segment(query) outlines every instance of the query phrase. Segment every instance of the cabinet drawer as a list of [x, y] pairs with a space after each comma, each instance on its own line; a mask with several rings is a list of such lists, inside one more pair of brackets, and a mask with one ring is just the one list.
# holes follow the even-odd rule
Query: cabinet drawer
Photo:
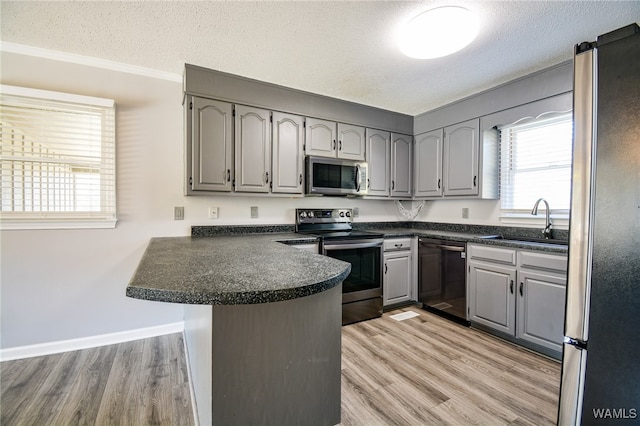
[[508, 249], [482, 245], [470, 245], [468, 247], [468, 255], [471, 259], [488, 261], [502, 263], [500, 264], [516, 265], [516, 251], [512, 249]]
[[563, 255], [556, 255], [538, 252], [526, 251], [519, 251], [518, 265], [522, 268], [538, 269], [558, 272], [561, 273], [566, 273], [567, 269], [567, 256]]
[[392, 239], [384, 239], [384, 251], [408, 250], [412, 249], [411, 248], [411, 238], [396, 238]]

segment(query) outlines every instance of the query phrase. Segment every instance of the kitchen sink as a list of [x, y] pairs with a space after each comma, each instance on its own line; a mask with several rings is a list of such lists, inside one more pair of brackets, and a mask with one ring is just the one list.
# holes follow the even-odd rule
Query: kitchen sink
[[531, 237], [515, 236], [503, 235], [487, 235], [485, 236], [481, 236], [482, 239], [500, 240], [520, 242], [535, 243], [551, 244], [558, 245], [568, 245], [568, 240], [552, 239], [539, 238]]

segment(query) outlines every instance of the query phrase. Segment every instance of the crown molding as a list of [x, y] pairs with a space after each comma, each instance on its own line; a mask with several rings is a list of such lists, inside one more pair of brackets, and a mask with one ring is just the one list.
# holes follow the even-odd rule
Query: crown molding
[[0, 51], [30, 56], [93, 67], [143, 76], [175, 82], [182, 83], [182, 75], [152, 69], [99, 58], [68, 53], [60, 51], [46, 49], [14, 43], [2, 41], [0, 41]]

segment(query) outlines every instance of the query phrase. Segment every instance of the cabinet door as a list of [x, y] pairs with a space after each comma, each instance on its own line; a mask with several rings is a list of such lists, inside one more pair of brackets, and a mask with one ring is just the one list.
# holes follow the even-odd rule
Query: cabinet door
[[378, 130], [366, 129], [366, 159], [368, 163], [369, 178], [367, 183], [368, 187], [368, 195], [383, 196], [388, 196], [390, 188], [390, 166], [391, 146], [390, 133]]
[[443, 129], [439, 129], [434, 131], [418, 135], [415, 139], [414, 164], [414, 182], [415, 187], [414, 192], [414, 197], [441, 197], [443, 192], [442, 187], [442, 158], [443, 136]]
[[236, 175], [235, 190], [239, 192], [269, 192], [270, 180], [270, 151], [271, 147], [270, 112], [266, 110], [237, 105], [235, 120], [235, 155]]
[[468, 291], [469, 319], [472, 321], [513, 336], [515, 335], [515, 323], [516, 317], [515, 313], [516, 303], [515, 297], [516, 283], [516, 269], [479, 262], [469, 261]]
[[327, 157], [336, 157], [337, 148], [336, 133], [336, 124], [335, 122], [311, 118], [306, 118], [306, 154], [309, 155]]
[[272, 158], [272, 193], [283, 193], [302, 194], [303, 190], [303, 175], [304, 159], [303, 144], [304, 140], [303, 123], [303, 118], [295, 115], [274, 112], [272, 113], [273, 121], [272, 125], [273, 133]]
[[411, 186], [412, 178], [412, 136], [396, 134], [392, 134], [392, 142], [391, 167], [392, 171], [391, 182], [391, 196], [401, 198], [411, 197], [412, 185]]
[[365, 129], [362, 127], [339, 123], [338, 124], [338, 147], [337, 156], [338, 158], [363, 161], [365, 160]]
[[229, 192], [232, 188], [232, 177], [234, 173], [232, 161], [232, 151], [233, 147], [232, 134], [232, 105], [228, 103], [195, 97], [193, 97], [189, 105], [191, 118], [190, 122], [191, 130], [191, 161], [192, 175], [190, 181], [192, 190], [213, 191], [222, 191]]
[[517, 322], [517, 337], [561, 353], [563, 340], [566, 287], [566, 277], [561, 275], [519, 270], [519, 277], [517, 304], [518, 317]]
[[469, 121], [444, 128], [443, 172], [444, 170], [444, 196], [465, 195], [478, 195], [478, 167], [479, 135], [479, 119], [474, 119]]
[[408, 249], [402, 251], [388, 252], [384, 254], [384, 265], [383, 294], [383, 305], [387, 305], [402, 302], [409, 301], [411, 294], [411, 253]]

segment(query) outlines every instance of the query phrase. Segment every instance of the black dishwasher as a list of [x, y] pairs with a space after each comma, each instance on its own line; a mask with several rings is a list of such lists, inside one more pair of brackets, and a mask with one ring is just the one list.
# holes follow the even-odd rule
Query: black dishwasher
[[457, 241], [449, 241], [424, 238], [420, 238], [418, 249], [418, 298], [425, 309], [462, 324], [469, 325], [467, 318], [466, 282], [466, 243]]

